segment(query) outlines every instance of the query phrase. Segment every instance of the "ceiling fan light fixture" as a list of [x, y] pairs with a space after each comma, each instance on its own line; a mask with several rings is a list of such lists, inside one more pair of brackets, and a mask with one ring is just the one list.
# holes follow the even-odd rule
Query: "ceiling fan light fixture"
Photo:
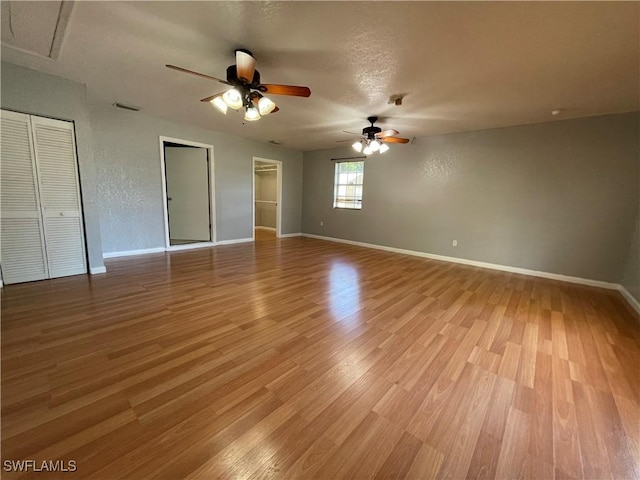
[[369, 147], [373, 153], [379, 150], [380, 148], [380, 142], [374, 139], [369, 143]]
[[363, 148], [363, 145], [361, 141], [358, 141], [352, 144], [352, 148], [358, 152], [362, 152]]
[[247, 121], [255, 121], [260, 119], [261, 117], [259, 111], [254, 107], [248, 107], [245, 114], [244, 119]]
[[217, 94], [201, 99], [201, 102], [209, 102], [224, 115], [228, 108], [239, 110], [244, 107], [245, 111], [245, 120], [252, 121], [258, 120], [262, 116], [280, 111], [272, 100], [263, 97], [262, 92], [271, 95], [282, 95], [298, 97], [309, 97], [311, 93], [309, 87], [291, 85], [271, 84], [261, 84], [260, 72], [256, 68], [256, 59], [250, 51], [242, 48], [235, 50], [235, 64], [229, 66], [226, 70], [226, 79], [216, 77], [174, 65], [166, 64], [167, 68], [180, 72], [222, 83], [228, 86], [228, 90], [221, 94]]
[[270, 113], [274, 110], [276, 106], [275, 103], [268, 98], [263, 96], [259, 99], [258, 104], [258, 108], [260, 115], [264, 116]]
[[389, 146], [387, 144], [383, 143], [381, 143], [379, 148], [379, 152], [380, 154], [384, 153], [389, 150]]
[[370, 146], [371, 145], [366, 145], [368, 146], [365, 146], [362, 152], [363, 153], [366, 155], [369, 155], [373, 153], [373, 151]]
[[228, 106], [227, 105], [221, 96], [218, 96], [214, 98], [209, 102], [212, 104], [213, 108], [214, 107], [219, 111], [224, 114], [226, 114]]
[[235, 110], [240, 109], [243, 105], [243, 100], [242, 95], [236, 88], [232, 88], [224, 93], [222, 96], [223, 101], [225, 102], [227, 106]]

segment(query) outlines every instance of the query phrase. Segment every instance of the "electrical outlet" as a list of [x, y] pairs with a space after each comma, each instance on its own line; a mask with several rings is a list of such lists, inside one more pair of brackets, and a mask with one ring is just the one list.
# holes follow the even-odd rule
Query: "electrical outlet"
[[452, 243], [452, 244], [455, 248], [457, 245], [457, 240], [453, 240]]
[[322, 221], [320, 221], [320, 226], [323, 226], [324, 224], [324, 222]]

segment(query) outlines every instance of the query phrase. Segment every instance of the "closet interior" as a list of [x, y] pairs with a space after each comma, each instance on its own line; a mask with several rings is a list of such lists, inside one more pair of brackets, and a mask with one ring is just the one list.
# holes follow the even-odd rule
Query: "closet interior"
[[254, 165], [254, 185], [255, 207], [255, 228], [258, 230], [264, 230], [271, 231], [275, 234], [277, 227], [277, 217], [278, 165], [264, 162], [256, 161]]

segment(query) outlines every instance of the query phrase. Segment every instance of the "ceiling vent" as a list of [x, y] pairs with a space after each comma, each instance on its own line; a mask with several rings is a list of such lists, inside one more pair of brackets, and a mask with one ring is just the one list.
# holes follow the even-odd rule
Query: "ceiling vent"
[[117, 102], [112, 105], [118, 108], [130, 111], [138, 112], [141, 108], [136, 106], [124, 104], [122, 103]]
[[53, 59], [57, 59], [59, 55], [67, 25], [74, 3], [70, 1], [56, 1], [36, 2], [14, 1], [1, 1], [1, 39], [3, 44], [11, 46], [26, 52]]

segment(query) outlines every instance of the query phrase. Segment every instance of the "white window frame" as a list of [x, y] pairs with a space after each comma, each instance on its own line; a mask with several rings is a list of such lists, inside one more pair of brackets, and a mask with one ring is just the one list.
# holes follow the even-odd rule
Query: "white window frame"
[[[344, 161], [335, 163], [334, 180], [333, 205], [333, 209], [356, 210], [361, 210], [364, 186], [364, 161]], [[351, 180], [347, 180], [347, 183], [340, 183], [340, 168], [342, 164], [361, 164], [361, 172], [355, 172], [354, 184]], [[346, 190], [350, 187], [354, 187], [355, 191], [360, 186], [360, 195], [346, 195]], [[345, 194], [340, 197], [338, 193], [342, 187]], [[345, 175], [344, 171], [341, 175]]]

